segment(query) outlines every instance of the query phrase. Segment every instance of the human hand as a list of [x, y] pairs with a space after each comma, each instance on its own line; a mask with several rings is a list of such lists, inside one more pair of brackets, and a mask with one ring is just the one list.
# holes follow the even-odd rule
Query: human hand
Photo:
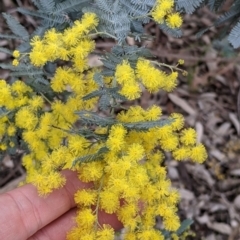
[[[66, 170], [61, 173], [67, 178], [66, 185], [62, 188], [54, 191], [46, 197], [39, 196], [36, 187], [30, 184], [18, 188], [4, 194], [0, 195], [0, 239], [7, 240], [62, 240], [66, 239], [66, 234], [74, 225], [74, 218], [77, 209], [73, 198], [74, 194], [77, 190], [91, 187], [91, 183], [82, 183], [78, 178], [76, 173], [70, 170]], [[122, 226], [114, 214], [107, 214], [104, 212], [100, 211], [98, 220], [100, 224], [110, 224], [115, 230], [119, 230]]]

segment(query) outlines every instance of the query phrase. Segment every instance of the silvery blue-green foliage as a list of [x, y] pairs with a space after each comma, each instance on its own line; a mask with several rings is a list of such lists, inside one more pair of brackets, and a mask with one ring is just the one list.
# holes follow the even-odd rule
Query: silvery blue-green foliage
[[7, 54], [12, 55], [12, 51], [6, 48], [2, 47], [0, 47], [0, 52], [6, 53]]
[[128, 1], [124, 0], [120, 0], [120, 2], [123, 7], [124, 11], [126, 11], [130, 17], [131, 16], [133, 18], [132, 20], [134, 23], [135, 19], [139, 19], [137, 20], [143, 23], [148, 23], [150, 20], [148, 16], [147, 15], [155, 4], [155, 0], [132, 0]]
[[187, 13], [190, 14], [191, 14], [205, 1], [203, 0], [176, 0], [176, 6], [177, 10], [182, 10]]
[[[100, 109], [105, 110], [121, 102], [126, 101], [126, 98], [120, 94], [118, 87], [104, 88], [102, 77], [114, 75], [116, 65], [127, 59], [134, 67], [139, 57], [153, 57], [147, 49], [134, 46], [128, 46], [123, 44], [125, 37], [131, 32], [135, 32], [141, 36], [143, 29], [142, 25], [150, 20], [147, 15], [155, 3], [155, 0], [130, 0], [132, 1], [120, 0], [116, 1], [110, 0], [99, 0], [95, 1], [77, 0], [67, 0], [63, 1], [53, 0], [49, 1], [45, 0], [31, 0], [38, 9], [36, 10], [30, 10], [18, 8], [19, 12], [25, 15], [30, 15], [41, 19], [40, 26], [29, 36], [27, 31], [16, 19], [9, 15], [3, 14], [13, 34], [6, 37], [22, 39], [22, 44], [17, 48], [22, 52], [29, 52], [31, 48], [29, 40], [36, 35], [43, 36], [47, 29], [52, 27], [56, 28], [60, 31], [73, 24], [74, 18], [71, 18], [72, 14], [76, 12], [82, 14], [86, 11], [96, 12], [100, 19], [99, 30], [114, 35], [121, 44], [113, 48], [111, 52], [104, 55], [102, 59], [104, 68], [100, 75], [96, 75], [94, 78], [99, 85], [100, 89], [84, 97], [85, 100], [96, 97], [100, 97], [99, 104]], [[55, 64], [48, 63], [40, 70], [29, 63], [28, 58], [24, 58], [24, 61], [17, 66], [13, 66], [10, 64], [0, 64], [1, 68], [11, 70], [12, 82], [13, 80], [24, 76], [26, 82], [38, 92], [46, 94], [51, 100], [52, 92], [49, 83], [49, 79], [54, 75], [56, 68]], [[12, 52], [5, 49], [2, 50], [12, 55]]]
[[207, 4], [211, 11], [218, 11], [223, 5], [226, 1], [227, 0], [208, 0]]
[[[230, 24], [224, 28], [222, 32], [223, 32], [222, 37], [224, 38], [228, 33], [228, 40], [232, 45], [235, 49], [236, 48], [240, 47], [240, 0], [235, 0], [232, 4], [229, 10], [224, 13], [214, 22], [213, 26], [219, 26], [225, 23], [226, 23]], [[225, 2], [227, 0], [175, 0], [177, 9], [189, 14], [192, 14], [195, 10], [201, 6], [206, 5], [210, 8], [211, 11], [217, 12], [222, 9], [221, 8]], [[200, 31], [197, 35], [199, 37], [211, 28], [211, 26], [209, 27], [204, 29]], [[229, 34], [229, 26], [231, 30]]]
[[165, 125], [170, 124], [173, 120], [164, 119], [153, 121], [148, 121], [129, 123], [125, 123], [117, 121], [117, 120], [110, 117], [103, 116], [99, 116], [99, 114], [94, 112], [86, 111], [81, 111], [76, 113], [80, 116], [80, 122], [84, 127], [84, 125], [91, 126], [99, 126], [103, 127], [115, 125], [119, 123], [125, 127], [127, 129], [133, 129], [137, 131], [146, 131], [154, 127], [161, 127]]
[[233, 28], [230, 33], [228, 37], [229, 42], [233, 45], [234, 48], [236, 48], [240, 47], [240, 20]]
[[42, 0], [38, 0], [38, 1], [36, 0], [31, 1], [34, 3], [36, 7], [40, 9], [40, 8], [45, 9], [46, 12], [50, 12], [54, 9], [55, 5], [55, 1], [53, 0], [46, 1]]
[[6, 20], [9, 27], [13, 34], [14, 35], [10, 35], [0, 34], [0, 38], [11, 39], [19, 39], [24, 42], [18, 48], [21, 52], [25, 52], [30, 50], [29, 38], [34, 37], [32, 36], [38, 35], [42, 36], [44, 32], [48, 29], [53, 27], [59, 30], [63, 30], [66, 27], [72, 24], [75, 19], [80, 17], [82, 15], [77, 13], [81, 13], [82, 8], [91, 1], [85, 0], [69, 0], [65, 1], [57, 0], [31, 0], [32, 2], [37, 8], [36, 10], [30, 10], [22, 8], [18, 8], [17, 11], [25, 15], [29, 15], [36, 18], [41, 20], [40, 25], [29, 37], [27, 30], [12, 16], [5, 13], [3, 15]]
[[[104, 32], [113, 33], [114, 35], [120, 43], [124, 41], [127, 36], [131, 33], [143, 34], [144, 30], [142, 25], [147, 23], [151, 20], [147, 15], [153, 7], [155, 3], [155, 0], [96, 0], [92, 5], [84, 9], [85, 12], [91, 11], [97, 14], [100, 20], [100, 23], [98, 29], [100, 32]], [[138, 40], [140, 38], [135, 38]]]
[[210, 8], [211, 11], [218, 11], [222, 6], [226, 0], [175, 0], [176, 6], [176, 8], [178, 11], [181, 10], [186, 13], [191, 14], [200, 7], [206, 5]]
[[[217, 26], [218, 26], [224, 23], [228, 22], [229, 24], [224, 30], [227, 32], [228, 28], [229, 30], [229, 25], [232, 27], [232, 28], [228, 36], [228, 39], [234, 48], [236, 48], [240, 47], [240, 37], [239, 39], [240, 33], [240, 26], [239, 22], [240, 18], [240, 0], [235, 0], [228, 11], [223, 14], [215, 21], [214, 25]], [[216, 3], [214, 10], [218, 10], [224, 2], [224, 0], [220, 1], [215, 1]]]
[[120, 46], [117, 45], [113, 47], [111, 52], [103, 55], [101, 61], [102, 61], [104, 66], [105, 66], [105, 70], [101, 73], [105, 76], [113, 76], [116, 68], [117, 64], [121, 63], [124, 60], [128, 60], [132, 67], [135, 67], [137, 59], [140, 57], [150, 58], [153, 57], [150, 51], [147, 49], [143, 47], [131, 46], [126, 45]]
[[16, 37], [17, 38], [21, 39], [21, 40], [25, 41], [29, 40], [29, 36], [28, 32], [25, 27], [20, 24], [14, 17], [8, 14], [4, 13], [2, 14], [5, 19], [7, 23], [9, 28]]
[[174, 29], [169, 27], [164, 23], [163, 24], [159, 24], [160, 29], [165, 33], [172, 36], [177, 38], [181, 37], [183, 33], [182, 34], [182, 30], [178, 28]]
[[106, 110], [110, 108], [118, 107], [121, 103], [128, 100], [124, 96], [119, 93], [120, 88], [116, 86], [114, 87], [105, 87], [104, 84], [103, 77], [113, 76], [118, 63], [119, 64], [124, 60], [128, 61], [132, 67], [135, 67], [137, 60], [141, 57], [149, 58], [153, 57], [150, 51], [143, 47], [131, 46], [125, 45], [121, 46], [117, 45], [112, 48], [110, 52], [105, 53], [101, 58], [104, 68], [101, 72], [95, 74], [94, 77], [95, 82], [99, 85], [100, 89], [92, 92], [83, 97], [83, 100], [88, 100], [95, 97], [99, 97], [99, 108], [102, 110]]
[[[22, 8], [18, 8], [17, 11], [25, 15], [29, 15], [40, 20], [40, 25], [36, 31], [30, 36], [30, 38], [35, 35], [42, 35], [46, 30], [53, 27], [60, 31], [73, 24], [74, 20], [81, 18], [82, 14], [87, 11], [94, 12], [98, 15], [100, 22], [97, 31], [102, 32], [110, 33], [116, 38], [119, 43], [123, 43], [127, 36], [135, 37], [135, 40], [140, 41], [144, 34], [144, 30], [143, 25], [149, 22], [150, 20], [149, 14], [156, 2], [156, 0], [31, 0], [37, 9], [33, 10]], [[14, 35], [0, 35], [0, 37], [4, 37], [10, 39], [22, 36], [22, 40], [27, 40], [23, 31], [23, 27], [18, 23], [19, 28], [13, 29]], [[160, 24], [159, 27], [166, 33], [179, 38], [182, 34], [180, 29], [172, 30], [165, 24]], [[30, 48], [30, 44], [22, 43], [24, 44], [19, 46], [19, 50], [24, 51], [28, 51]], [[107, 33], [101, 36], [108, 37]]]
[[[118, 0], [117, 1], [103, 0], [98, 0], [94, 2], [92, 6], [87, 6], [89, 7], [84, 8], [84, 12], [93, 12], [98, 16], [100, 24], [99, 24], [98, 28], [97, 28], [99, 32], [103, 32], [110, 33], [116, 37], [116, 38], [119, 42], [123, 42], [127, 36], [129, 32], [130, 28], [130, 20], [126, 11], [124, 11], [122, 6]], [[107, 35], [103, 34], [105, 38]]]
[[76, 164], [83, 163], [91, 162], [96, 161], [101, 161], [103, 157], [103, 154], [107, 153], [110, 150], [106, 147], [101, 147], [103, 148], [100, 148], [97, 152], [92, 154], [86, 155], [83, 157], [76, 158], [73, 162], [72, 166], [75, 166]]
[[217, 39], [213, 41], [213, 46], [218, 52], [221, 56], [228, 58], [236, 57], [237, 55], [237, 53], [233, 47], [229, 42], [226, 36], [224, 39], [220, 40]]
[[32, 11], [22, 8], [18, 8], [19, 12], [25, 15], [30, 15], [34, 17], [38, 18], [42, 20], [41, 25], [45, 27], [47, 29], [53, 27], [60, 30], [67, 26], [72, 24], [75, 19], [72, 17], [71, 13], [77, 12], [81, 12], [82, 8], [91, 1], [85, 0], [72, 0], [64, 1], [50, 0], [52, 1], [42, 0], [37, 1], [32, 0], [32, 2], [36, 5], [37, 9], [37, 10]]
[[[177, 235], [180, 236], [181, 236], [181, 234], [185, 231], [193, 224], [193, 220], [191, 219], [185, 219], [181, 224], [181, 225], [177, 231], [176, 232]], [[164, 230], [160, 230], [163, 235], [166, 238], [164, 239], [170, 240], [171, 238], [171, 232]]]

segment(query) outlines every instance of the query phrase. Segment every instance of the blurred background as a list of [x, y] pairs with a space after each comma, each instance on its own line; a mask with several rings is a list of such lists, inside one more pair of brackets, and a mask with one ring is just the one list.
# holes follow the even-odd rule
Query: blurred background
[[[195, 221], [190, 230], [197, 235], [188, 239], [223, 240], [240, 240], [240, 234], [240, 128], [239, 117], [240, 101], [238, 101], [240, 77], [240, 60], [239, 51], [232, 49], [226, 39], [218, 40], [221, 35], [221, 29], [213, 27], [199, 38], [195, 37], [199, 31], [211, 25], [218, 16], [212, 13], [206, 8], [201, 8], [192, 15], [185, 15], [182, 28], [184, 37], [177, 39], [166, 35], [153, 23], [146, 24], [145, 30], [154, 37], [150, 40], [145, 41], [140, 44], [149, 48], [159, 61], [175, 65], [180, 58], [185, 61], [183, 68], [188, 72], [188, 76], [180, 75], [178, 87], [171, 93], [160, 92], [155, 94], [144, 93], [139, 103], [145, 108], [153, 104], [161, 106], [165, 115], [169, 115], [173, 112], [178, 112], [184, 114], [186, 121], [186, 126], [194, 127], [198, 134], [198, 140], [204, 143], [208, 151], [209, 156], [206, 162], [201, 165], [185, 162], [177, 162], [167, 155], [165, 163], [168, 167], [168, 174], [174, 186], [180, 191], [181, 201], [179, 205], [179, 214], [182, 219], [191, 218]], [[13, 156], [6, 155], [0, 163], [0, 194], [14, 188], [24, 179], [25, 171], [21, 165], [21, 161]], [[24, 17], [16, 12], [16, 7], [35, 8], [29, 0], [0, 0], [0, 12], [7, 12], [15, 16], [31, 33], [39, 23], [31, 17]], [[96, 45], [96, 52], [109, 51], [115, 42], [99, 38]], [[18, 45], [17, 41], [0, 39], [0, 47], [8, 48], [12, 50]], [[10, 33], [2, 16], [0, 16], [0, 34]], [[11, 56], [0, 52], [0, 63], [12, 62]], [[90, 56], [89, 63], [93, 66], [99, 65], [99, 59], [95, 56]], [[8, 79], [9, 72], [0, 68], [0, 79]], [[134, 44], [134, 39], [128, 38], [128, 44]], [[225, 10], [231, 1], [226, 1]]]

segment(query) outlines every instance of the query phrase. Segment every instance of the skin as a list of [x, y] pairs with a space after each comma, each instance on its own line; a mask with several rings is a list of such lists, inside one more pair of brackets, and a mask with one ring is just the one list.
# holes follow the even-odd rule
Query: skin
[[[11, 240], [66, 240], [66, 234], [74, 225], [74, 217], [76, 214], [76, 206], [73, 199], [74, 194], [77, 190], [91, 187], [91, 183], [84, 183], [79, 180], [76, 173], [70, 170], [66, 170], [61, 173], [67, 178], [66, 185], [62, 188], [54, 191], [46, 197], [39, 196], [36, 187], [30, 184], [25, 185], [9, 192], [0, 195], [0, 239]], [[99, 224], [109, 224], [116, 230], [121, 229], [122, 225], [113, 214], [108, 214], [102, 211], [99, 211]]]

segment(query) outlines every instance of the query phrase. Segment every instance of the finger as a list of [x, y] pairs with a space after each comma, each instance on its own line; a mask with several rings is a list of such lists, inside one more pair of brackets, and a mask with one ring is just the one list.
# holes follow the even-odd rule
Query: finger
[[[73, 208], [56, 220], [49, 224], [45, 227], [29, 238], [28, 240], [54, 240], [56, 239], [61, 240], [65, 240], [66, 238], [67, 232], [69, 232], [76, 224], [74, 220], [75, 215], [76, 217], [77, 208]], [[122, 223], [120, 223], [115, 214], [108, 214], [103, 211], [99, 211], [98, 214], [98, 220], [101, 225], [105, 224], [109, 224], [110, 225], [116, 230], [120, 230], [122, 227]]]
[[117, 231], [121, 229], [122, 227], [123, 229], [123, 224], [119, 221], [116, 215], [117, 214], [109, 214], [103, 211], [104, 210], [99, 210], [98, 213], [98, 221], [101, 226], [104, 224], [107, 224], [111, 226]]
[[0, 204], [1, 208], [0, 221], [0, 239], [15, 240], [17, 235], [19, 240], [25, 240], [39, 230], [69, 210], [75, 205], [73, 198], [75, 192], [79, 189], [87, 188], [91, 186], [91, 183], [82, 183], [78, 178], [76, 173], [72, 171], [66, 170], [63, 173], [67, 180], [66, 185], [62, 188], [54, 191], [48, 196], [44, 198], [39, 196], [37, 190], [33, 185], [29, 184], [4, 194], [0, 196]]
[[54, 239], [61, 240], [65, 240], [67, 232], [75, 225], [74, 217], [76, 216], [76, 208], [73, 208], [56, 220], [52, 222], [45, 227], [41, 229], [27, 240], [56, 240]]

